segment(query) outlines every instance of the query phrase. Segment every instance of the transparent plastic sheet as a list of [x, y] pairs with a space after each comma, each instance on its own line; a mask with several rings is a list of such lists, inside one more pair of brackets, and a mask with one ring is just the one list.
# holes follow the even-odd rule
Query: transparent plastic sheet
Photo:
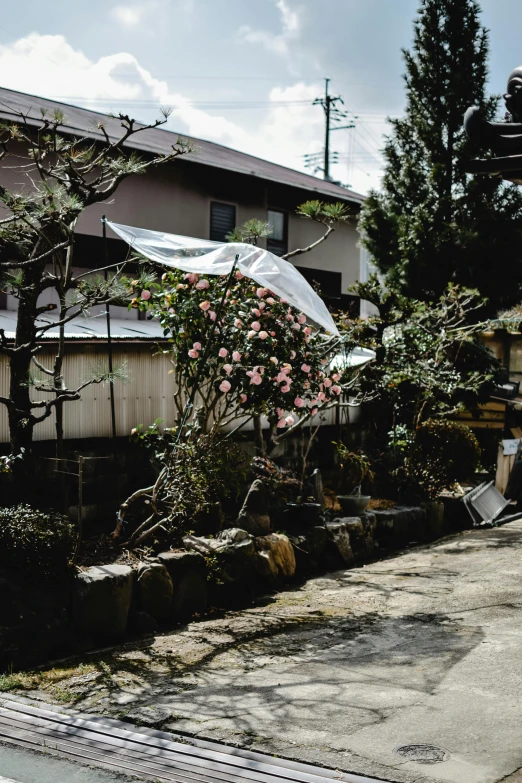
[[296, 268], [290, 263], [261, 248], [244, 243], [223, 243], [131, 227], [107, 221], [107, 225], [136, 251], [142, 255], [164, 266], [177, 268], [184, 271], [207, 275], [225, 275], [231, 271], [236, 255], [239, 255], [238, 268], [243, 274], [287, 301], [302, 312], [312, 321], [333, 335], [339, 335], [336, 325], [322, 300]]

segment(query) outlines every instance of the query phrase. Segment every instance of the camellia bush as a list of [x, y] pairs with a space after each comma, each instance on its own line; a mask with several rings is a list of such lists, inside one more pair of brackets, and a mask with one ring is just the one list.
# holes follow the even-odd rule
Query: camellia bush
[[159, 282], [143, 288], [139, 280], [134, 281], [135, 296], [130, 304], [159, 320], [171, 345], [164, 352], [172, 357], [173, 390], [179, 425], [188, 398], [195, 393], [195, 403], [190, 415], [202, 431], [213, 433], [234, 421], [264, 414], [276, 430], [283, 430], [314, 416], [339, 399], [347, 380], [339, 372], [327, 371], [332, 357], [339, 348], [339, 338], [326, 335], [310, 326], [305, 315], [237, 271], [233, 283], [228, 289], [219, 321], [217, 315], [227, 277], [207, 277], [174, 270], [164, 274]]
[[[115, 537], [121, 536], [126, 512], [138, 501], [147, 504], [148, 519], [141, 520], [130, 537], [131, 542], [140, 543], [156, 531], [173, 527], [179, 511], [180, 494], [176, 489], [176, 451], [191, 444], [191, 460], [198, 461], [198, 444], [207, 452], [253, 419], [259, 424], [262, 416], [266, 416], [270, 429], [267, 440], [258, 426], [261, 454], [268, 439], [269, 448], [303, 425], [310, 425], [310, 438], [316, 433], [326, 409], [340, 404], [343, 393], [354, 384], [354, 371], [332, 369], [332, 358], [347, 348], [349, 340], [326, 334], [307, 323], [307, 316], [236, 270], [235, 277], [202, 276], [173, 269], [154, 282], [147, 269], [133, 282], [133, 298], [130, 305], [159, 320], [170, 345], [162, 350], [172, 358], [172, 388], [176, 409], [175, 421], [167, 423], [168, 437], [164, 439], [164, 451], [161, 455], [156, 446], [156, 462], [162, 465], [154, 485], [137, 491], [121, 506]], [[147, 436], [140, 427], [135, 434], [142, 439]], [[187, 411], [187, 400], [194, 403]]]

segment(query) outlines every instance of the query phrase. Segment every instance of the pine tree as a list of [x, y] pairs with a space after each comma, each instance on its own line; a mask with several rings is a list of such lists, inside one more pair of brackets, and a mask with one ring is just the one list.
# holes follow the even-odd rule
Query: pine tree
[[411, 51], [402, 50], [405, 62], [406, 110], [403, 118], [392, 120], [392, 131], [384, 147], [385, 167], [382, 190], [371, 193], [365, 204], [360, 222], [365, 244], [388, 284], [406, 295], [425, 300], [437, 298], [451, 281], [478, 289], [488, 300], [490, 313], [520, 300], [522, 293], [522, 192], [517, 187], [483, 175], [472, 176], [465, 173], [463, 163], [478, 154], [465, 136], [462, 125], [464, 112], [471, 105], [480, 106], [489, 119], [497, 112], [498, 99], [485, 94], [488, 71], [488, 32], [480, 25], [480, 8], [476, 0], [422, 0], [414, 25], [414, 39]]

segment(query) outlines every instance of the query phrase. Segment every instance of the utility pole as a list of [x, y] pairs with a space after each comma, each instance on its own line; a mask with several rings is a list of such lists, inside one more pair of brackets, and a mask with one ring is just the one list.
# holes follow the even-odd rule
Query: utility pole
[[[325, 92], [324, 97], [318, 98], [313, 101], [313, 105], [322, 105], [325, 115], [325, 130], [323, 174], [325, 180], [330, 180], [330, 162], [337, 162], [338, 153], [330, 153], [330, 132], [334, 130], [353, 128], [355, 127], [354, 121], [344, 125], [340, 125], [332, 124], [336, 121], [342, 120], [348, 117], [348, 112], [337, 107], [338, 103], [345, 105], [342, 96], [333, 96], [329, 94], [329, 78], [325, 78]], [[310, 165], [315, 164], [315, 154], [305, 155], [305, 162]]]

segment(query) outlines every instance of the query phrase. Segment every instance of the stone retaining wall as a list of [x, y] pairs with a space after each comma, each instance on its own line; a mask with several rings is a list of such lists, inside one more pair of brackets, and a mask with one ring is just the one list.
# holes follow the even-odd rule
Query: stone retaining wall
[[[131, 635], [137, 636], [156, 632], [205, 614], [209, 607], [224, 608], [244, 606], [257, 594], [276, 589], [289, 581], [370, 561], [387, 552], [409, 543], [433, 540], [448, 530], [441, 502], [423, 507], [399, 507], [369, 512], [357, 517], [338, 517], [328, 521], [308, 515], [304, 525], [295, 520], [288, 535], [265, 531], [260, 535], [259, 520], [247, 519], [257, 535], [238, 527], [223, 530], [214, 537], [188, 536], [184, 539], [185, 550], [164, 552], [134, 567], [118, 564], [97, 566], [82, 570], [61, 585], [26, 585], [17, 574], [0, 574], [0, 670], [26, 666], [56, 657], [99, 647]], [[462, 529], [463, 514], [458, 523]]]

